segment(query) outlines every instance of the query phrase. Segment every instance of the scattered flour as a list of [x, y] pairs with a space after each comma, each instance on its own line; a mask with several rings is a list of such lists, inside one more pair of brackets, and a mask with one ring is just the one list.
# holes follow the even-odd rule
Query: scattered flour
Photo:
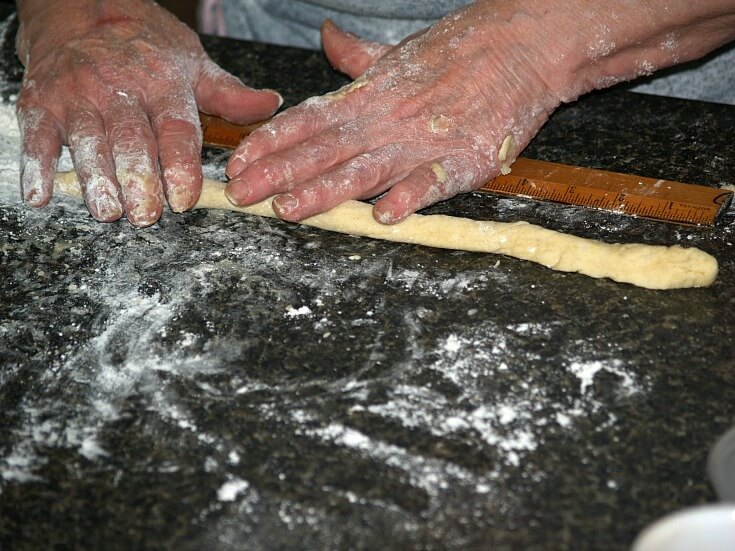
[[[576, 420], [598, 410], [594, 381], [603, 371], [616, 375], [622, 396], [632, 396], [644, 387], [630, 368], [611, 351], [611, 357], [584, 357], [604, 335], [590, 336], [590, 343], [569, 343], [568, 361], [556, 366], [526, 350], [527, 338], [552, 343], [562, 322], [530, 320], [500, 327], [475, 308], [467, 309], [468, 323], [450, 325], [425, 335], [426, 322], [437, 313], [420, 306], [408, 312], [395, 330], [403, 333], [403, 358], [386, 367], [382, 344], [392, 338], [380, 323], [389, 303], [362, 304], [344, 312], [336, 306], [345, 288], [359, 296], [364, 274], [383, 276], [385, 285], [416, 300], [429, 299], [431, 304], [477, 292], [489, 292], [507, 276], [498, 266], [427, 276], [427, 267], [395, 268], [392, 258], [376, 258], [367, 251], [337, 259], [314, 266], [293, 264], [293, 246], [276, 225], [264, 236], [253, 235], [244, 240], [223, 226], [214, 238], [228, 242], [228, 249], [200, 252], [197, 261], [167, 277], [168, 293], [154, 289], [144, 294], [137, 287], [142, 269], [122, 256], [102, 265], [94, 278], [75, 282], [69, 291], [102, 306], [109, 315], [97, 319], [94, 337], [77, 344], [43, 374], [42, 384], [69, 387], [79, 405], [71, 412], [55, 399], [39, 397], [20, 406], [23, 415], [10, 434], [10, 445], [0, 451], [0, 483], [38, 481], [48, 447], [74, 450], [82, 460], [104, 464], [112, 452], [104, 447], [105, 428], [119, 420], [129, 399], [140, 400], [157, 420], [198, 447], [204, 458], [201, 470], [217, 476], [216, 502], [252, 503], [258, 499], [256, 488], [240, 476], [242, 446], [233, 435], [211, 433], [200, 425], [178, 390], [177, 382], [198, 385], [201, 401], [233, 399], [247, 403], [269, 394], [278, 398], [256, 405], [259, 418], [319, 444], [345, 450], [404, 473], [409, 483], [429, 496], [428, 516], [440, 510], [443, 498], [459, 489], [482, 498], [494, 497], [498, 479], [505, 470], [517, 468], [543, 446], [545, 430], [575, 431]], [[345, 378], [286, 381], [260, 380], [223, 373], [204, 346], [211, 336], [175, 329], [175, 321], [187, 312], [191, 295], [211, 288], [214, 280], [248, 282], [251, 277], [267, 278], [275, 274], [307, 293], [294, 292], [276, 306], [285, 318], [312, 317], [308, 326], [320, 340], [338, 337], [349, 347], [351, 331], [370, 330], [376, 341], [363, 366], [346, 366]], [[377, 419], [407, 435], [415, 433], [439, 440], [464, 443], [493, 457], [484, 470], [475, 470], [376, 434], [355, 420]], [[19, 137], [13, 106], [0, 103], [0, 204], [20, 205], [18, 186]], [[285, 524], [316, 523], [320, 517], [314, 511], [283, 499], [279, 515]], [[326, 488], [351, 503], [387, 504], [352, 489]], [[546, 378], [571, 382], [568, 397], [554, 393]], [[111, 246], [131, 238], [123, 229], [107, 236]], [[222, 173], [221, 157], [203, 168], [210, 175]], [[159, 239], [154, 228], [139, 235], [155, 245]], [[161, 472], [175, 472], [177, 464], [160, 465]], [[312, 240], [304, 248], [319, 248], [319, 240]], [[125, 342], [123, 358], [114, 352]], [[379, 374], [362, 377], [380, 366]], [[221, 378], [216, 384], [207, 379], [215, 375]], [[233, 343], [217, 342], [219, 348]]]

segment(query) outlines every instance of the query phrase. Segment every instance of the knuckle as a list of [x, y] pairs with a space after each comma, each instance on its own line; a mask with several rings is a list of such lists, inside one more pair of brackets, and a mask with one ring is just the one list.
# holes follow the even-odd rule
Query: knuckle
[[414, 118], [428, 118], [430, 114], [424, 100], [418, 97], [402, 97], [389, 108], [389, 116], [393, 120], [402, 120]]
[[308, 145], [301, 151], [296, 150], [295, 155], [297, 159], [308, 159], [315, 164], [322, 166], [332, 166], [337, 163], [339, 156], [339, 149], [335, 145], [334, 140], [320, 137], [314, 140], [314, 142]]
[[58, 133], [55, 121], [45, 109], [37, 107], [29, 107], [18, 112], [19, 127], [23, 138], [28, 138], [39, 144], [51, 144], [56, 142], [58, 138]]
[[135, 125], [123, 125], [117, 126], [109, 132], [110, 139], [113, 144], [115, 144], [116, 149], [123, 148], [140, 149], [142, 144], [149, 141], [149, 135], [141, 126]]
[[66, 128], [69, 130], [70, 137], [76, 134], [92, 134], [96, 135], [101, 133], [101, 126], [96, 112], [83, 105], [79, 102], [66, 111], [64, 119]]
[[483, 172], [481, 166], [469, 158], [463, 157], [453, 157], [445, 159], [441, 162], [441, 167], [445, 171], [447, 176], [446, 181], [443, 186], [445, 193], [453, 195], [475, 189], [477, 182], [481, 180], [481, 176]]
[[194, 137], [201, 136], [201, 129], [198, 124], [193, 123], [192, 121], [185, 118], [175, 118], [164, 118], [158, 125], [158, 131], [159, 135], [164, 135], [170, 138], [181, 138], [190, 140]]
[[276, 185], [282, 182], [288, 182], [292, 181], [293, 175], [293, 164], [288, 160], [275, 155], [265, 159], [255, 162], [253, 168], [260, 174], [263, 181], [270, 185]]
[[350, 163], [350, 167], [354, 172], [356, 177], [365, 181], [376, 181], [381, 175], [381, 171], [372, 154], [368, 153], [365, 153], [353, 159], [354, 160]]

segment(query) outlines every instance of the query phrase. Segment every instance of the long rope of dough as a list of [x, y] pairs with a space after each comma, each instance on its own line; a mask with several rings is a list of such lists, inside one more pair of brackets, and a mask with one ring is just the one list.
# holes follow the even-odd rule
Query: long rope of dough
[[[651, 289], [667, 289], [708, 286], [715, 280], [718, 269], [717, 259], [699, 249], [677, 246], [659, 246], [640, 244], [611, 244], [561, 233], [524, 222], [507, 223], [475, 220], [441, 215], [412, 215], [397, 225], [383, 225], [373, 219], [370, 204], [355, 201], [348, 201], [325, 213], [303, 220], [302, 224], [326, 230], [378, 239], [450, 249], [501, 254], [538, 263], [554, 270], [576, 272], [597, 278], [606, 278]], [[237, 207], [230, 203], [224, 194], [225, 184], [205, 178], [201, 195], [195, 209], [221, 209], [268, 217], [275, 217], [270, 199], [245, 207]], [[81, 197], [81, 191], [75, 172], [57, 173], [55, 180], [56, 189], [66, 195]]]

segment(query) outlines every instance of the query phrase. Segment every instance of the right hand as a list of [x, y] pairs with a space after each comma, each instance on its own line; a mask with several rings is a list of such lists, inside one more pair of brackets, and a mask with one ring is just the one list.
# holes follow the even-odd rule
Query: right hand
[[574, 0], [552, 3], [542, 0], [478, 0], [392, 48], [358, 39], [327, 23], [323, 30], [324, 47], [332, 64], [358, 80], [339, 91], [308, 100], [284, 112], [248, 136], [231, 157], [226, 171], [230, 179], [225, 192], [235, 205], [248, 205], [274, 194], [273, 209], [283, 220], [298, 221], [328, 210], [346, 200], [380, 196], [372, 208], [376, 221], [392, 224], [433, 203], [476, 188], [509, 167], [559, 103], [571, 101], [582, 94], [700, 55], [735, 37], [735, 0], [693, 3], [687, 0], [650, 0], [629, 6], [622, 0]]
[[214, 63], [205, 53], [195, 33], [155, 3], [143, 0], [89, 2], [84, 0], [66, 1], [19, 1], [21, 25], [17, 42], [19, 56], [26, 66], [17, 110], [22, 136], [21, 187], [26, 204], [42, 208], [51, 198], [55, 171], [61, 145], [69, 146], [90, 214], [99, 221], [114, 221], [126, 213], [129, 221], [140, 228], [157, 222], [162, 212], [165, 195], [172, 210], [180, 212], [195, 206], [202, 186], [201, 157], [202, 136], [198, 118], [198, 109], [242, 125], [267, 118], [280, 106], [281, 98], [275, 91], [258, 91], [247, 87]]

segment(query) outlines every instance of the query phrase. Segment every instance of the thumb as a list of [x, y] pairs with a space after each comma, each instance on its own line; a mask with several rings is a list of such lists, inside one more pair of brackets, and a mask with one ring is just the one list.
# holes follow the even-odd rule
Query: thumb
[[270, 90], [258, 90], [245, 86], [238, 78], [224, 70], [207, 57], [202, 61], [202, 65], [195, 91], [197, 104], [200, 110], [206, 113], [224, 118], [236, 124], [248, 124], [266, 119], [278, 109], [284, 101], [277, 92]]
[[333, 22], [327, 19], [322, 25], [321, 32], [323, 46], [326, 56], [333, 67], [353, 78], [359, 77], [380, 58], [393, 48], [391, 46], [364, 40], [351, 33], [344, 32]]

